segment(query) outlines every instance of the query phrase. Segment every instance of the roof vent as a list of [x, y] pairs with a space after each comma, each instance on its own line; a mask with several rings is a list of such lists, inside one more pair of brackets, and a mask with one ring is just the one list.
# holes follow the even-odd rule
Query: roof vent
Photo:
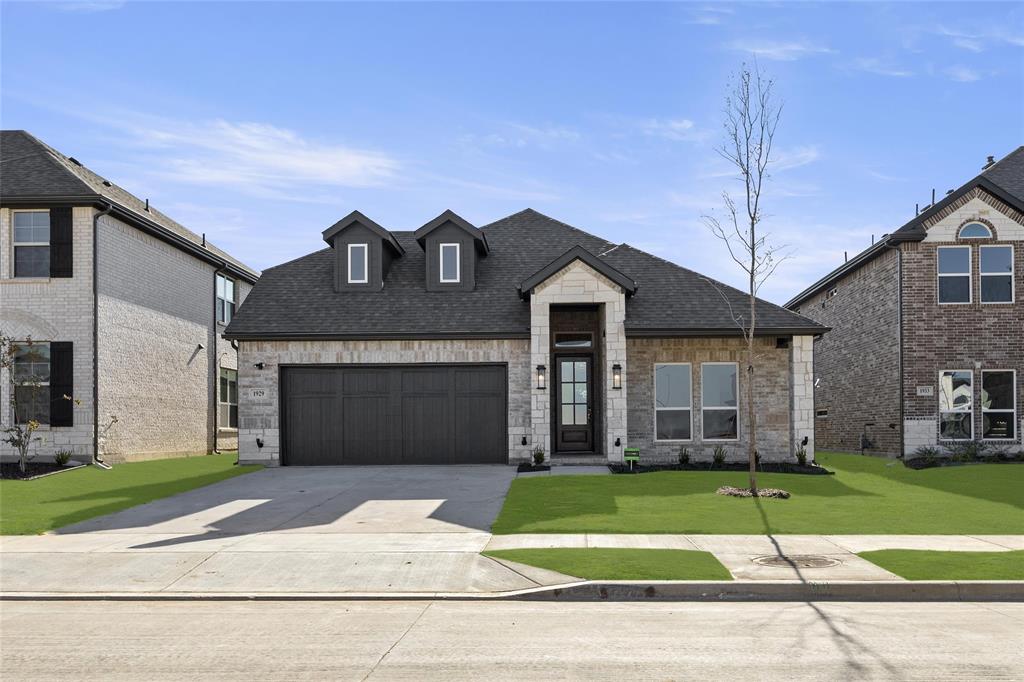
[[946, 193], [946, 196], [948, 196], [954, 192], [956, 190], [952, 189], [948, 189]]
[[984, 165], [982, 169], [984, 170], [990, 167], [995, 164], [995, 161], [994, 156], [989, 155], [991, 156], [987, 156], [987, 161], [985, 165]]
[[111, 187], [113, 185], [107, 180], [103, 180], [102, 184], [107, 187]]
[[72, 157], [68, 157], [68, 160], [74, 164], [78, 166], [82, 166], [81, 162], [76, 159], [77, 158]]

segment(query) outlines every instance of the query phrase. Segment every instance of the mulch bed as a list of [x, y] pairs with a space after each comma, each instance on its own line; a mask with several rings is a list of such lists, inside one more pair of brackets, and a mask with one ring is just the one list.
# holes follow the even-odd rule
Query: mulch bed
[[517, 470], [518, 473], [531, 472], [535, 472], [550, 471], [551, 466], [547, 465], [536, 465], [525, 463], [519, 463]]
[[995, 457], [972, 461], [957, 461], [944, 456], [932, 459], [926, 458], [918, 458], [904, 459], [903, 462], [906, 467], [915, 470], [920, 470], [932, 468], [958, 466], [989, 464], [1024, 464], [1024, 459], [1015, 457]]
[[24, 480], [59, 471], [70, 470], [78, 467], [63, 466], [52, 463], [27, 463], [26, 472], [22, 473], [17, 462], [5, 462], [0, 464], [0, 479], [9, 480]]
[[[731, 486], [722, 486], [715, 492], [720, 495], [744, 498], [749, 498], [754, 497], [749, 488], [739, 488]], [[790, 493], [784, 490], [772, 488], [759, 488], [757, 492], [757, 497], [762, 498], [790, 499]]]
[[[745, 462], [729, 462], [716, 465], [712, 463], [673, 464], [634, 465], [631, 470], [629, 465], [616, 463], [607, 465], [614, 474], [647, 473], [662, 471], [740, 471], [745, 472], [749, 471], [749, 464]], [[831, 475], [835, 473], [817, 465], [802, 465], [794, 463], [781, 463], [765, 462], [757, 465], [757, 472], [762, 473], [777, 473], [819, 475]]]

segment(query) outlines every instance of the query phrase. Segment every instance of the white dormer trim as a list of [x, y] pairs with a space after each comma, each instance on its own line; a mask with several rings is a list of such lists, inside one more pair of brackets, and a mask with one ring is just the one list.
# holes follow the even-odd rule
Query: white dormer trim
[[[368, 269], [369, 261], [368, 256], [369, 248], [369, 244], [365, 243], [352, 243], [347, 245], [347, 267], [346, 269], [347, 283], [352, 284], [365, 284], [369, 282], [369, 273]], [[362, 249], [363, 277], [360, 279], [354, 279], [352, 275], [353, 253], [355, 249]]]
[[[440, 243], [438, 252], [439, 254], [439, 281], [442, 283], [461, 283], [461, 243], [455, 243]], [[455, 251], [455, 266], [456, 270], [454, 279], [449, 278], [445, 279], [444, 264], [444, 252], [447, 247], [454, 247]]]

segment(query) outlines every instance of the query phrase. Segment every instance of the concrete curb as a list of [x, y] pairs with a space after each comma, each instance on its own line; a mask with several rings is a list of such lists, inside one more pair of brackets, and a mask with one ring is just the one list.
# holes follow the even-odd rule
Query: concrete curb
[[441, 600], [462, 601], [510, 600], [579, 602], [592, 601], [679, 601], [726, 602], [801, 601], [928, 602], [1024, 602], [1024, 581], [993, 581], [835, 582], [753, 581], [715, 582], [655, 581], [644, 583], [609, 581], [584, 581], [575, 583], [504, 592], [480, 593], [411, 592], [407, 593], [314, 592], [306, 593], [265, 592], [254, 593], [196, 592], [97, 592], [93, 593], [57, 592], [0, 592], [0, 601], [364, 601], [369, 600], [392, 601]]

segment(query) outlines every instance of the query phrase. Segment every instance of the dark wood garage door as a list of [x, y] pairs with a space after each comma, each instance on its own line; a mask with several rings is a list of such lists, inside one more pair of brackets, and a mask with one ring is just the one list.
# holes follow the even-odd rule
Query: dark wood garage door
[[447, 365], [443, 366], [319, 366], [287, 367], [282, 369], [283, 464], [296, 466], [352, 464], [436, 464], [507, 463], [507, 367], [496, 365]]

